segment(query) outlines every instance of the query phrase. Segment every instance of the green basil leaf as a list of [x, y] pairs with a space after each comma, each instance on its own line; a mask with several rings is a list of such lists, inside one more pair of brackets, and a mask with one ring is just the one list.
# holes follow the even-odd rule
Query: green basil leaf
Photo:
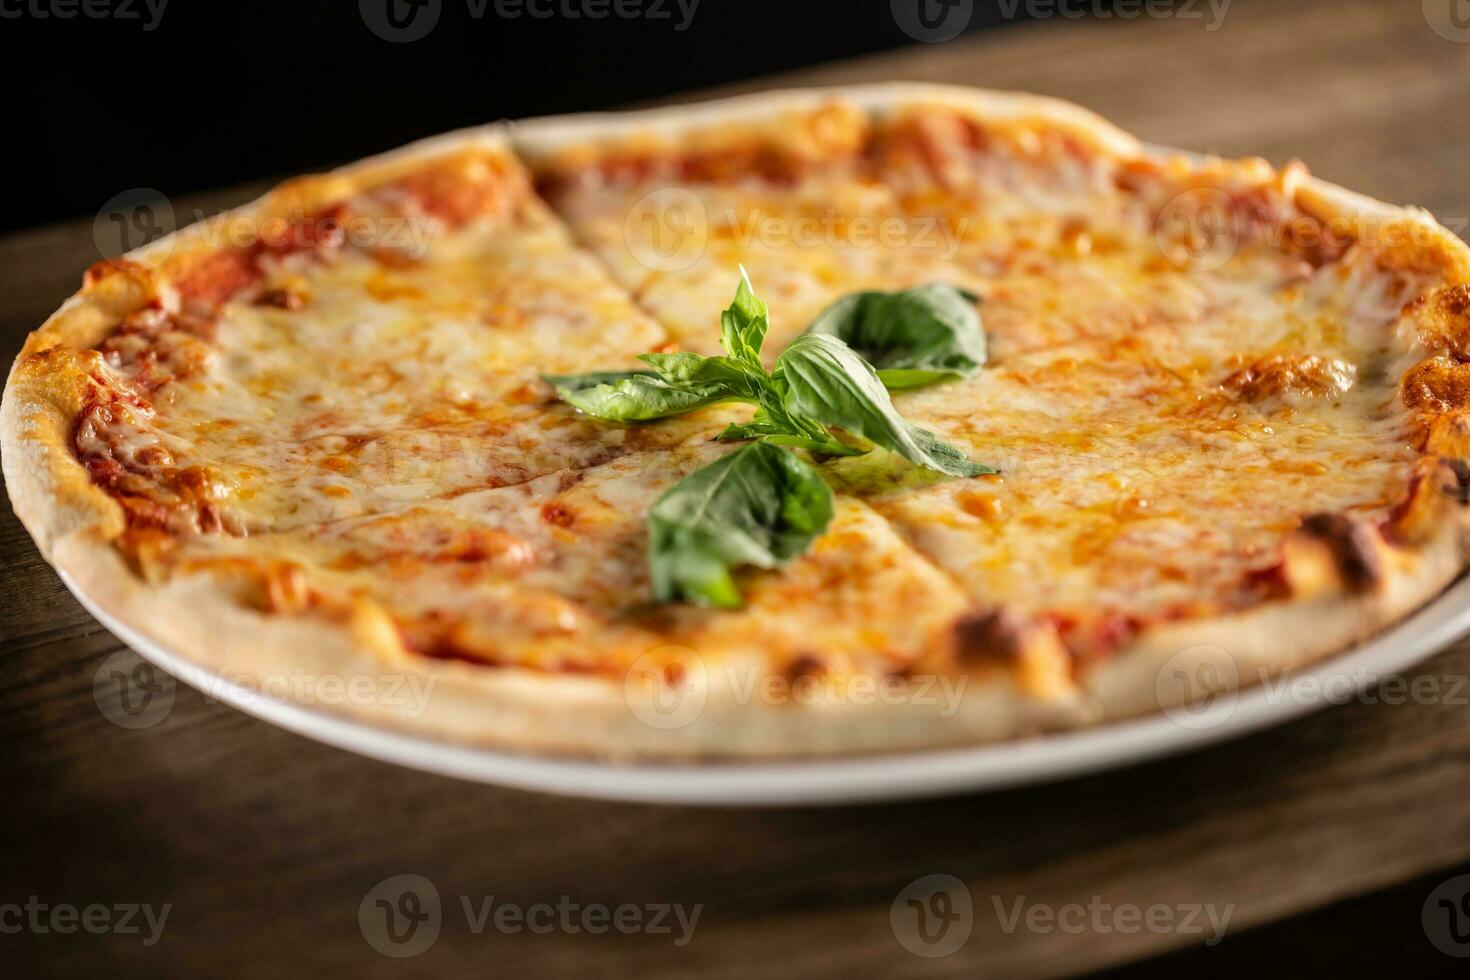
[[996, 471], [968, 459], [961, 451], [942, 442], [933, 434], [908, 424], [898, 413], [889, 394], [871, 365], [839, 338], [826, 334], [805, 334], [797, 338], [776, 360], [775, 378], [784, 388], [784, 404], [792, 414], [816, 419], [859, 436], [900, 455], [921, 466], [955, 476], [973, 476]]
[[641, 354], [638, 359], [650, 365], [658, 375], [670, 384], [679, 387], [722, 386], [730, 390], [731, 397], [758, 402], [763, 389], [769, 385], [769, 377], [763, 368], [729, 357], [712, 357], [686, 352], [668, 354]]
[[659, 498], [649, 513], [650, 563], [655, 596], [660, 602], [683, 598], [702, 605], [734, 608], [742, 602], [731, 571], [741, 565], [772, 569], [805, 552], [831, 521], [835, 507], [833, 493], [818, 471], [788, 452], [764, 442], [751, 443], [688, 475]]
[[897, 292], [861, 292], [842, 297], [818, 315], [805, 333], [832, 335], [846, 342], [876, 369], [879, 377], [890, 390], [908, 389], [973, 375], [987, 360], [987, 343], [973, 293], [942, 283], [932, 283]]
[[768, 328], [768, 306], [756, 297], [746, 272], [742, 266], [741, 280], [731, 306], [721, 314], [721, 345], [729, 357], [760, 367], [760, 353]]
[[623, 372], [599, 372], [577, 375], [543, 376], [556, 390], [559, 397], [583, 413], [605, 421], [628, 422], [646, 421], [686, 413], [705, 406], [728, 400], [733, 396], [724, 386], [715, 384], [688, 386], [673, 386], [652, 372], [627, 371]]
[[974, 476], [998, 473], [998, 470], [971, 460], [960, 448], [945, 442], [935, 433], [926, 429], [907, 423], [912, 436], [924, 454], [939, 465], [927, 464], [928, 468], [951, 475], [960, 476]]
[[672, 384], [685, 384], [698, 381], [710, 368], [710, 362], [717, 359], [691, 352], [677, 352], [661, 354], [643, 354], [638, 356], [639, 360], [647, 364], [662, 378]]

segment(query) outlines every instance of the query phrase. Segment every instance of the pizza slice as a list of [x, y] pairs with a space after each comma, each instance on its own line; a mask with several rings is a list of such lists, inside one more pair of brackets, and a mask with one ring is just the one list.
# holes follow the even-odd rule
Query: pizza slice
[[542, 374], [634, 365], [633, 355], [665, 344], [664, 330], [635, 307], [532, 193], [524, 173], [492, 132], [413, 152], [411, 165], [389, 158], [355, 174], [302, 179], [250, 210], [223, 216], [134, 258], [102, 263], [88, 275], [90, 304], [34, 339], [27, 350], [44, 353], [51, 392], [66, 378], [65, 398], [77, 402], [74, 447], [95, 483], [112, 491], [141, 525], [207, 532], [251, 533], [402, 508], [422, 498], [516, 483], [573, 465], [590, 465], [638, 448], [674, 444], [717, 420], [684, 420], [680, 426], [641, 431], [592, 426], [555, 402]]
[[717, 352], [709, 314], [728, 300], [729, 286], [744, 268], [773, 307], [769, 351], [773, 357], [831, 302], [860, 289], [897, 289], [956, 276], [944, 259], [955, 246], [955, 230], [929, 216], [911, 221], [868, 158], [872, 123], [861, 105], [845, 98], [813, 95], [775, 101], [759, 98], [731, 101], [717, 113], [641, 114], [532, 121], [515, 127], [514, 144], [532, 167], [538, 187], [582, 242], [594, 250], [638, 303], [665, 325], [679, 348], [708, 354]]

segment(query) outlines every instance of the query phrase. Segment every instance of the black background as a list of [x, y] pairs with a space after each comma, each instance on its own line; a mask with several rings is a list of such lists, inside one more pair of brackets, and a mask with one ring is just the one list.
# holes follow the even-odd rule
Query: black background
[[[425, 38], [392, 44], [369, 29], [358, 0], [168, 0], [153, 28], [144, 0], [0, 0], [0, 69], [5, 81], [4, 130], [23, 194], [8, 196], [0, 230], [95, 213], [113, 194], [143, 186], [168, 195], [304, 171], [349, 160], [449, 129], [501, 118], [609, 107], [685, 90], [916, 42], [897, 25], [890, 0], [700, 0], [684, 30], [677, 0], [621, 0], [661, 8], [662, 17], [501, 17], [493, 0], [417, 0], [439, 5], [440, 17]], [[1025, 17], [1026, 3], [961, 0], [972, 5], [968, 30], [1001, 29]], [[132, 16], [58, 18], [56, 4], [96, 3]], [[520, 0], [555, 9], [587, 0]], [[380, 5], [407, 0], [362, 0]]]

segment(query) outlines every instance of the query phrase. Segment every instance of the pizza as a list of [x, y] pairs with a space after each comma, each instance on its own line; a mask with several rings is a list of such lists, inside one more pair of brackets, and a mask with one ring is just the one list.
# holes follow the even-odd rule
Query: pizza
[[[497, 124], [438, 137], [322, 175], [310, 176], [89, 270], [79, 292], [29, 337], [11, 372], [0, 412], [5, 479], [18, 516], [71, 587], [110, 619], [210, 675], [389, 728], [458, 743], [615, 759], [733, 759], [910, 750], [1023, 737], [1139, 716], [1200, 695], [1167, 680], [1209, 664], [1217, 687], [1243, 687], [1343, 651], [1413, 612], [1465, 568], [1470, 477], [1470, 251], [1424, 211], [1388, 206], [1311, 177], [1303, 165], [1219, 159], [1148, 147], [1081, 108], [1042, 97], [912, 84], [771, 93], [680, 108]], [[417, 702], [391, 696], [407, 680], [428, 694]]]

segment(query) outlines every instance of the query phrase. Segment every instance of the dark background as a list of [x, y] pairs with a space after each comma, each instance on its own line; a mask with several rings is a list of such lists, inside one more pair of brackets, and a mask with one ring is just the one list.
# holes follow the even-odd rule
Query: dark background
[[[585, 0], [524, 0], [555, 16], [504, 18], [489, 0], [412, 0], [438, 6], [439, 18], [423, 39], [392, 44], [367, 27], [372, 5], [408, 14], [407, 0], [360, 0], [168, 0], [155, 24], [144, 0], [85, 0], [119, 12], [112, 16], [59, 18], [46, 6], [83, 0], [0, 0], [0, 71], [6, 93], [3, 114], [12, 162], [27, 193], [8, 195], [0, 230], [94, 214], [110, 196], [140, 186], [169, 195], [302, 171], [343, 162], [444, 130], [502, 118], [611, 107], [685, 90], [916, 42], [898, 26], [889, 0], [699, 0], [684, 30], [678, 0], [621, 0], [663, 16], [571, 18], [559, 10]], [[1025, 1], [958, 0], [971, 5], [968, 30], [1000, 29], [1027, 16]], [[431, 18], [432, 6], [419, 9], [408, 30]]]

